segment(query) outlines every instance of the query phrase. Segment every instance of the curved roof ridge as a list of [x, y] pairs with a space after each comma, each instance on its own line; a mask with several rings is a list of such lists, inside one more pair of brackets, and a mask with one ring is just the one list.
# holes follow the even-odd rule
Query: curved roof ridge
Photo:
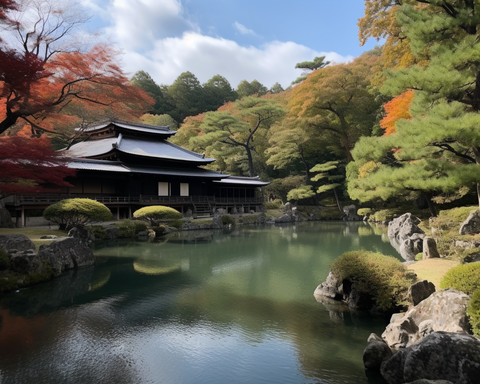
[[110, 124], [114, 124], [134, 127], [141, 128], [146, 128], [166, 132], [173, 134], [177, 131], [170, 131], [169, 126], [163, 126], [148, 124], [140, 122], [133, 122], [120, 119], [104, 119], [99, 121], [88, 124], [74, 129], [79, 131], [83, 130], [88, 132], [107, 127]]
[[192, 155], [205, 160], [210, 160], [214, 161], [216, 159], [206, 158], [204, 153], [202, 154], [189, 150], [180, 146], [170, 142], [167, 140], [168, 141], [164, 141], [171, 146], [175, 147], [175, 148]]

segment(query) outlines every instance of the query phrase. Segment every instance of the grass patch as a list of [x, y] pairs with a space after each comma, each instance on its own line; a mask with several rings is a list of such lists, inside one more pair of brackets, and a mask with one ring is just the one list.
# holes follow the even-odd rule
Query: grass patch
[[440, 288], [440, 282], [443, 277], [451, 268], [456, 267], [460, 263], [456, 260], [451, 260], [440, 258], [434, 258], [430, 259], [422, 260], [408, 266], [407, 268], [417, 274], [418, 280], [427, 280], [435, 285], [436, 289], [439, 290]]
[[52, 239], [40, 239], [40, 237], [48, 235], [55, 235], [59, 237], [67, 236], [66, 232], [58, 230], [41, 228], [29, 227], [25, 228], [0, 228], [0, 234], [21, 234], [27, 236], [34, 244], [38, 251], [39, 246], [43, 244], [48, 244], [52, 242]]

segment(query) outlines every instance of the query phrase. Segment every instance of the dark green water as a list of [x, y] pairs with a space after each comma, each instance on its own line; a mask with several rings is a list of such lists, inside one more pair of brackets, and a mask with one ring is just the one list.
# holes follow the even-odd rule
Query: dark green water
[[340, 307], [326, 307], [314, 300], [313, 291], [326, 277], [333, 260], [347, 250], [366, 249], [396, 256], [395, 249], [369, 226], [362, 223], [307, 223], [294, 226], [243, 228], [227, 235], [222, 232], [188, 233], [188, 237], [173, 237], [161, 243], [129, 243], [104, 245], [96, 250], [98, 265], [62, 277], [51, 282], [3, 296], [0, 300], [0, 383], [173, 383], [368, 383], [362, 364], [362, 353], [370, 332], [381, 333], [389, 319], [345, 311]]

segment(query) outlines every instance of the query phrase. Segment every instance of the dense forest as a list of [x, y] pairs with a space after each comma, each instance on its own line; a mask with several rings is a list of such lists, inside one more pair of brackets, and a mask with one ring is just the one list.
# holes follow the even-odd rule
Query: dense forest
[[34, 137], [47, 136], [58, 149], [83, 138], [73, 128], [106, 118], [117, 118], [167, 126], [179, 132], [170, 140], [177, 144], [218, 160], [209, 167], [232, 175], [257, 176], [272, 182], [267, 188], [270, 196], [306, 204], [322, 204], [327, 198], [340, 205], [351, 202], [367, 207], [412, 204], [428, 207], [432, 215], [436, 215], [437, 205], [475, 198], [480, 192], [480, 21], [477, 2], [406, 0], [365, 0], [365, 15], [358, 22], [360, 44], [375, 38], [383, 44], [348, 63], [331, 63], [320, 57], [296, 65], [305, 72], [285, 90], [278, 82], [269, 88], [256, 80], [240, 82], [235, 89], [220, 73], [202, 85], [192, 72], [183, 72], [171, 85], [157, 84], [147, 72], [140, 70], [129, 80], [115, 63], [115, 50], [103, 45], [95, 46], [85, 53], [57, 43], [82, 19], [62, 18], [60, 13], [45, 14], [44, 10], [38, 12], [40, 25], [57, 16], [59, 26], [55, 32], [46, 28], [31, 33], [9, 17], [9, 12], [19, 6], [14, 0], [0, 0], [0, 22], [22, 42], [22, 50], [12, 48], [3, 41], [0, 47], [0, 131], [4, 145], [12, 136]]

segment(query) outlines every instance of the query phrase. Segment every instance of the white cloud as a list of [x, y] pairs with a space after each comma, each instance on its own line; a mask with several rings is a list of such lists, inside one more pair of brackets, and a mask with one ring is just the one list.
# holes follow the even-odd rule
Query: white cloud
[[333, 52], [317, 52], [307, 47], [291, 42], [284, 42], [274, 41], [259, 48], [253, 47], [243, 47], [231, 40], [206, 36], [193, 32], [186, 32], [180, 37], [157, 40], [154, 49], [144, 56], [132, 51], [127, 50], [124, 60], [125, 67], [129, 72], [133, 73], [141, 69], [147, 71], [157, 83], [170, 85], [182, 72], [191, 71], [203, 84], [216, 74], [226, 77], [234, 88], [243, 80], [251, 81], [255, 79], [270, 88], [277, 81], [285, 88], [301, 74], [301, 70], [294, 68], [297, 62], [311, 60], [316, 56], [326, 56], [326, 60], [337, 62], [343, 62], [353, 59], [349, 57], [343, 57]]
[[185, 31], [193, 30], [198, 32], [198, 27], [184, 16], [184, 8], [179, 0], [113, 0], [108, 7], [108, 11], [113, 22], [112, 26], [108, 28], [108, 32], [116, 37], [116, 40], [125, 47], [141, 50], [149, 48], [153, 45], [156, 40], [180, 35]]
[[255, 36], [256, 34], [253, 30], [249, 29], [243, 25], [235, 21], [233, 25], [235, 29], [244, 35], [251, 35]]
[[[238, 45], [235, 41], [216, 36], [209, 36], [202, 34], [197, 25], [188, 19], [180, 0], [110, 0], [107, 8], [112, 24], [105, 30], [105, 34], [110, 34], [125, 53], [122, 59], [123, 67], [130, 76], [139, 70], [147, 71], [157, 83], [169, 85], [183, 72], [190, 71], [203, 83], [218, 74], [226, 78], [234, 88], [243, 80], [251, 81], [256, 79], [269, 88], [278, 81], [285, 88], [301, 74], [302, 70], [295, 69], [296, 63], [313, 59], [317, 56], [326, 56], [326, 60], [339, 63], [351, 60], [353, 57], [343, 57], [333, 52], [318, 52], [303, 45], [292, 42], [273, 41], [259, 47]], [[237, 29], [246, 33], [255, 33], [239, 23], [234, 23]], [[104, 0], [89, 0], [97, 3]]]

